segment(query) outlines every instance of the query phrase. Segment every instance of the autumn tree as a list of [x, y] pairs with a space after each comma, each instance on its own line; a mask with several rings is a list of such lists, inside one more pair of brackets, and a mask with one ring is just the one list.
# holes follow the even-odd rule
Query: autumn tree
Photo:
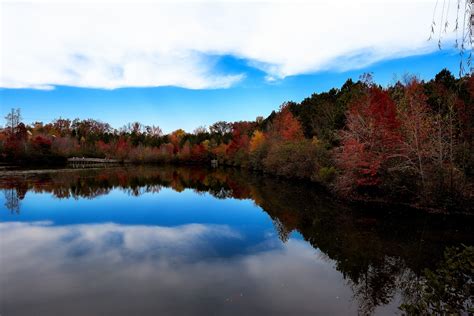
[[31, 140], [31, 144], [36, 155], [47, 155], [50, 153], [52, 142], [49, 138], [41, 135], [38, 135]]
[[267, 157], [268, 153], [269, 145], [266, 139], [265, 133], [259, 130], [255, 130], [250, 140], [249, 145], [249, 159], [250, 167], [254, 169], [263, 169], [263, 160]]
[[153, 137], [159, 137], [163, 136], [163, 132], [161, 128], [159, 126], [151, 125], [152, 126], [147, 126], [146, 125], [145, 130], [148, 136]]
[[170, 143], [165, 143], [167, 144], [162, 144], [159, 148], [160, 155], [164, 161], [168, 162], [169, 161], [173, 158], [174, 152], [174, 145]]
[[289, 141], [300, 140], [304, 138], [303, 131], [300, 122], [294, 117], [289, 108], [288, 104], [283, 104], [280, 109], [276, 116], [273, 120], [272, 125], [270, 131], [270, 138], [277, 140]]
[[183, 145], [179, 153], [179, 159], [186, 161], [190, 159], [191, 155], [191, 146], [189, 142], [190, 141], [186, 141]]
[[218, 134], [222, 136], [224, 135], [232, 132], [232, 124], [224, 121], [220, 121], [213, 124], [209, 127], [210, 132], [214, 134]]
[[229, 142], [232, 137], [232, 123], [229, 123], [224, 121], [220, 121], [213, 124], [209, 127], [210, 135], [210, 137], [216, 141], [217, 145], [221, 144], [222, 142], [227, 143]]
[[58, 136], [64, 137], [70, 134], [71, 130], [71, 121], [72, 120], [59, 118], [60, 119], [57, 119], [52, 122], [52, 126], [55, 134]]
[[6, 128], [10, 135], [14, 135], [15, 134], [17, 130], [17, 126], [21, 123], [21, 112], [19, 108], [15, 109], [12, 108], [10, 112], [5, 116], [6, 124]]
[[365, 95], [352, 103], [346, 116], [347, 122], [346, 129], [341, 132], [342, 146], [337, 158], [342, 174], [338, 182], [338, 189], [347, 193], [353, 190], [377, 188], [382, 182], [382, 177], [387, 175], [395, 163], [400, 159], [401, 137], [399, 128], [400, 122], [397, 117], [397, 111], [394, 103], [386, 92], [375, 86], [371, 86]]
[[401, 163], [399, 166], [400, 170], [407, 173], [412, 172], [420, 180], [421, 186], [421, 190], [424, 191], [426, 184], [426, 175], [427, 169], [432, 163], [434, 142], [433, 141], [433, 136], [435, 132], [435, 127], [433, 119], [433, 115], [427, 103], [427, 97], [425, 96], [423, 88], [418, 81], [414, 79], [404, 87], [404, 94], [398, 107], [401, 130], [401, 136], [403, 153]]
[[317, 149], [311, 141], [305, 139], [297, 142], [285, 142], [274, 145], [269, 148], [268, 153], [263, 160], [263, 166], [265, 171], [281, 176], [288, 177], [306, 179], [311, 179], [316, 171], [317, 155], [316, 151]]
[[207, 128], [204, 126], [198, 126], [198, 127], [194, 129], [193, 134], [195, 135], [206, 134], [207, 132]]
[[175, 154], [179, 152], [181, 140], [182, 140], [186, 133], [183, 129], [180, 129], [173, 131], [169, 136], [170, 143], [173, 144], [174, 148], [174, 151], [173, 151]]
[[242, 121], [243, 122], [237, 122], [233, 123], [232, 128], [232, 139], [227, 151], [227, 155], [228, 154], [232, 156], [240, 150], [247, 151], [249, 142], [249, 137], [253, 132], [255, 125], [255, 123]]
[[191, 158], [190, 156], [191, 161], [196, 162], [203, 162], [208, 160], [208, 153], [206, 144], [202, 143], [198, 144], [196, 144], [191, 147], [191, 153], [190, 151]]
[[229, 145], [224, 143], [222, 143], [211, 149], [211, 151], [212, 155], [219, 160], [220, 163], [222, 163], [226, 161], [228, 156], [227, 157], [227, 153]]
[[121, 160], [126, 160], [130, 151], [131, 147], [130, 144], [125, 137], [121, 136], [113, 145], [113, 150], [115, 158]]
[[263, 132], [259, 130], [256, 130], [253, 134], [249, 144], [249, 150], [250, 152], [254, 152], [256, 150], [261, 147], [265, 140], [265, 136]]

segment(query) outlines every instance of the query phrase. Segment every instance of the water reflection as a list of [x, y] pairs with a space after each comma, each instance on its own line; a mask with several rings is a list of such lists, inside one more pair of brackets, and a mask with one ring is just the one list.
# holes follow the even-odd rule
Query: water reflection
[[2, 190], [4, 191], [5, 201], [5, 207], [13, 213], [15, 213], [19, 214], [20, 210], [20, 201], [25, 197], [23, 196], [19, 196], [18, 194], [18, 190], [16, 189], [11, 188], [9, 189]]
[[[319, 269], [325, 262], [319, 263], [315, 251], [300, 241], [292, 241], [282, 248], [270, 247], [247, 256], [236, 256], [223, 260], [214, 253], [215, 237], [230, 239], [239, 238], [238, 234], [221, 227], [180, 227], [169, 230], [157, 227], [122, 227], [118, 225], [55, 227], [40, 223], [10, 225], [1, 235], [6, 236], [4, 251], [10, 255], [3, 261], [2, 270], [8, 289], [4, 295], [11, 309], [3, 311], [7, 314], [20, 314], [31, 305], [40, 306], [49, 301], [48, 313], [53, 314], [63, 314], [90, 315], [102, 310], [116, 314], [181, 314], [246, 314], [257, 306], [264, 314], [290, 314], [295, 310], [308, 313], [315, 310], [328, 314], [342, 314], [351, 310], [349, 302], [350, 292], [345, 289], [337, 273], [328, 269]], [[24, 284], [17, 282], [19, 277], [9, 280], [8, 276], [22, 275], [21, 280], [35, 285], [26, 297]], [[345, 302], [338, 306], [336, 297], [346, 298]], [[68, 297], [74, 297], [74, 301], [67, 300]], [[301, 281], [295, 284], [294, 277]]]
[[[32, 313], [31, 306], [44, 308], [44, 314], [97, 314], [101, 313], [146, 314], [300, 314], [395, 313], [400, 303], [407, 307], [405, 311], [417, 311], [415, 304], [426, 297], [427, 269], [434, 271], [445, 264], [444, 251], [451, 246], [473, 245], [472, 220], [449, 219], [439, 216], [384, 214], [348, 208], [336, 203], [314, 187], [279, 180], [237, 170], [157, 167], [133, 167], [112, 169], [31, 173], [10, 172], [0, 175], [0, 186], [4, 191], [5, 208], [12, 213], [3, 212], [0, 227], [2, 252], [0, 273], [2, 282], [1, 312], [7, 314]], [[278, 239], [258, 223], [248, 228], [236, 224], [230, 218], [234, 216], [245, 217], [250, 213], [224, 214], [230, 223], [184, 222], [167, 225], [117, 223], [112, 216], [109, 222], [68, 223], [62, 226], [50, 221], [23, 221], [22, 204], [31, 195], [49, 194], [58, 200], [77, 199], [94, 199], [114, 194], [118, 190], [131, 197], [159, 196], [170, 188], [178, 193], [190, 188], [197, 194], [209, 194], [218, 199], [247, 199], [253, 202], [268, 215], [273, 223]], [[463, 304], [469, 304], [469, 295], [464, 294]], [[290, 237], [296, 231], [304, 240]], [[22, 295], [26, 284], [31, 295]], [[59, 303], [44, 305], [53, 298]], [[199, 197], [194, 196], [191, 203], [195, 203]]]

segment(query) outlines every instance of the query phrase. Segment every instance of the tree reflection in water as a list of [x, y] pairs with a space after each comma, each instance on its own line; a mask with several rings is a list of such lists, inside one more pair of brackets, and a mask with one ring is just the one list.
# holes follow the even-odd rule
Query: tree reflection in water
[[4, 189], [5, 203], [5, 207], [13, 213], [19, 214], [20, 210], [20, 197], [19, 197], [16, 189], [10, 188], [12, 189]]
[[[168, 187], [178, 192], [189, 188], [200, 194], [206, 192], [219, 199], [251, 199], [270, 216], [282, 241], [286, 242], [293, 231], [299, 232], [305, 240], [335, 262], [336, 268], [350, 284], [361, 314], [371, 314], [377, 306], [384, 305], [395, 299], [399, 300], [404, 312], [411, 314], [430, 313], [439, 313], [470, 308], [473, 300], [473, 248], [452, 248], [462, 245], [473, 245], [472, 219], [460, 218], [448, 218], [441, 215], [429, 215], [410, 212], [392, 212], [351, 208], [340, 205], [319, 189], [309, 184], [291, 182], [234, 169], [206, 169], [194, 167], [149, 167], [148, 166], [89, 170], [60, 170], [53, 172], [5, 172], [0, 175], [0, 188], [4, 191], [7, 209], [13, 212], [20, 212], [20, 202], [28, 191], [39, 193], [49, 193], [59, 199], [78, 198], [92, 199], [119, 189], [133, 196], [139, 196], [145, 193], [159, 193], [162, 187]], [[451, 258], [457, 258], [454, 264]]]

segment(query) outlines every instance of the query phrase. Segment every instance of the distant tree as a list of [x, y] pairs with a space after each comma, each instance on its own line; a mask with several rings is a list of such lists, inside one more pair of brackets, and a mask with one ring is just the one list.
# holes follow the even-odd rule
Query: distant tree
[[167, 144], [162, 144], [159, 149], [160, 153], [165, 161], [168, 161], [172, 159], [174, 152], [174, 148], [173, 144], [169, 143], [165, 143]]
[[137, 134], [137, 135], [142, 133], [143, 131], [143, 125], [139, 122], [132, 122], [134, 123], [129, 123], [128, 128], [129, 131], [133, 134]]
[[67, 135], [71, 132], [71, 121], [72, 120], [59, 118], [59, 119], [54, 120], [52, 123], [54, 131], [54, 134], [58, 135], [56, 136], [61, 136], [63, 137]]
[[208, 157], [207, 152], [206, 146], [205, 145], [201, 143], [202, 144], [196, 144], [191, 147], [191, 157], [190, 159], [194, 162], [202, 162], [206, 161]]
[[183, 129], [179, 129], [174, 131], [169, 135], [169, 139], [172, 144], [173, 144], [174, 148], [174, 153], [178, 153], [180, 148], [180, 145], [181, 141], [186, 134], [186, 133]]
[[242, 121], [233, 123], [232, 128], [232, 139], [226, 153], [232, 157], [240, 150], [247, 153], [249, 141], [249, 135], [253, 135], [252, 134], [255, 128], [255, 122], [248, 122]]
[[186, 141], [183, 145], [179, 153], [179, 158], [182, 160], [186, 161], [190, 159], [191, 155], [191, 146], [189, 142], [190, 141]]
[[261, 147], [265, 140], [265, 136], [263, 132], [262, 131], [256, 130], [253, 134], [249, 144], [249, 150], [250, 152], [254, 152], [256, 150]]
[[193, 132], [194, 135], [204, 134], [207, 133], [207, 128], [204, 126], [200, 126], [196, 128], [195, 128]]
[[295, 142], [287, 141], [275, 144], [270, 147], [268, 154], [263, 161], [264, 170], [274, 174], [287, 177], [311, 179], [316, 171], [317, 156], [316, 147], [311, 141], [306, 139]]
[[116, 142], [114, 145], [114, 153], [116, 158], [121, 160], [125, 160], [128, 156], [128, 154], [130, 151], [131, 147], [126, 138], [124, 137], [120, 137]]
[[209, 127], [211, 133], [218, 134], [222, 136], [224, 135], [232, 132], [232, 124], [224, 121], [220, 121], [215, 123]]
[[16, 132], [17, 127], [21, 122], [22, 117], [21, 116], [21, 112], [19, 108], [15, 109], [12, 108], [10, 113], [9, 113], [5, 116], [6, 124], [6, 129], [9, 131], [10, 135], [14, 135]]
[[44, 136], [40, 135], [39, 135], [30, 140], [36, 155], [37, 154], [46, 155], [50, 154], [50, 153], [52, 142], [50, 139]]
[[159, 137], [163, 136], [163, 132], [161, 128], [158, 126], [152, 125], [150, 126], [146, 126], [145, 129], [146, 133], [150, 136], [153, 137]]
[[304, 138], [304, 136], [301, 124], [293, 115], [290, 110], [288, 104], [283, 104], [280, 108], [280, 110], [277, 114], [273, 120], [272, 125], [270, 131], [270, 137], [274, 139], [287, 141], [294, 140], [300, 140]]

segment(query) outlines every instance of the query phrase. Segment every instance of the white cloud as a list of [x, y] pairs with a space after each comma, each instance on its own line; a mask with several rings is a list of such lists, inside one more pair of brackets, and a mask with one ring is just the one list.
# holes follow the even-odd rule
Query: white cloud
[[106, 88], [162, 86], [169, 85], [195, 89], [224, 88], [231, 86], [244, 78], [244, 73], [225, 73], [215, 67], [217, 56], [230, 54], [248, 60], [251, 65], [265, 71], [269, 80], [321, 70], [345, 70], [363, 67], [380, 60], [428, 52], [435, 49], [435, 44], [427, 42], [435, 1], [355, 1], [343, 0], [288, 3], [282, 1], [209, 3], [114, 3], [110, 1], [56, 4], [38, 3], [24, 4], [2, 3], [0, 87], [47, 89], [54, 85]]

